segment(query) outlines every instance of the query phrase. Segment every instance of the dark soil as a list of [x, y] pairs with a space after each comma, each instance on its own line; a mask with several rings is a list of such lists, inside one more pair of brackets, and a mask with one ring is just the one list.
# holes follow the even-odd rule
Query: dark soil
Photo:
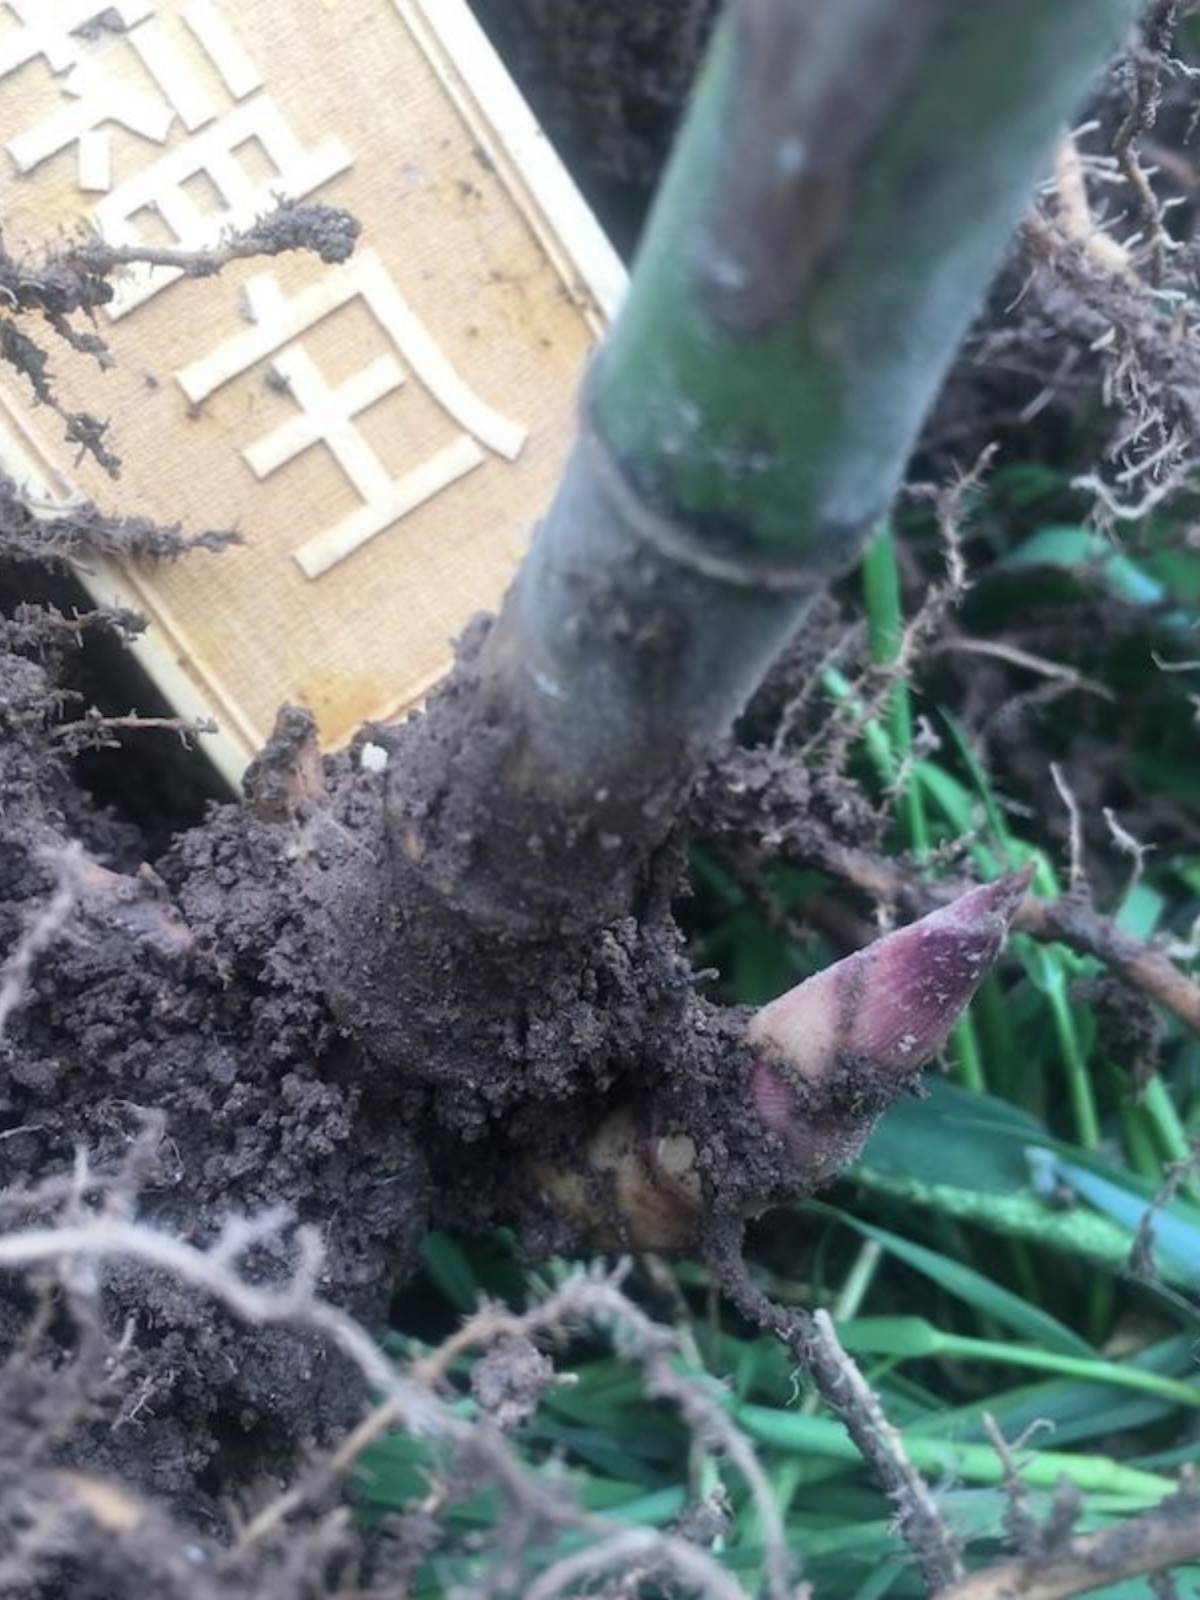
[[[238, 805], [213, 803], [202, 823], [186, 774], [153, 805], [131, 803], [128, 758], [97, 754], [83, 714], [137, 619], [99, 612], [77, 622], [57, 585], [72, 562], [97, 551], [149, 558], [218, 559], [224, 533], [183, 534], [89, 515], [35, 524], [9, 488], [0, 491], [5, 618], [0, 621], [0, 950], [13, 950], [53, 896], [70, 840], [83, 841], [75, 912], [39, 962], [0, 1043], [0, 1186], [5, 1226], [59, 1212], [43, 1185], [85, 1149], [93, 1172], [120, 1172], [136, 1151], [142, 1216], [200, 1246], [215, 1240], [229, 1215], [283, 1205], [329, 1241], [323, 1295], [378, 1329], [428, 1227], [513, 1225], [531, 1257], [587, 1244], [577, 1222], [541, 1199], [534, 1167], [574, 1164], [613, 1105], [633, 1106], [640, 1126], [690, 1134], [710, 1201], [731, 1213], [799, 1181], [741, 1110], [746, 1063], [737, 1013], [707, 1000], [677, 924], [689, 839], [699, 832], [737, 868], [786, 842], [793, 860], [827, 864], [836, 846], [877, 847], [882, 818], [834, 763], [808, 770], [787, 753], [813, 731], [814, 708], [777, 750], [777, 727], [846, 623], [832, 598], [747, 712], [738, 738], [705, 773], [681, 827], [647, 861], [626, 914], [582, 935], [530, 938], [473, 930], [434, 886], [445, 876], [420, 847], [429, 811], [442, 804], [446, 746], [504, 736], [480, 718], [476, 676], [486, 621], [468, 630], [454, 677], [404, 727], [364, 731], [389, 753], [386, 773], [362, 771], [359, 744], [337, 759], [318, 760], [304, 713], [285, 712]], [[197, 1529], [224, 1533], [230, 1495], [251, 1504], [361, 1417], [365, 1398], [359, 1372], [310, 1336], [246, 1327], [161, 1275], [106, 1267], [106, 1328], [55, 1307], [16, 1381], [0, 1370], [0, 1506], [30, 1497], [36, 1476], [67, 1466], [118, 1477]], [[632, 237], [685, 96], [714, 9], [710, 1], [479, 0], [479, 7], [566, 152], [627, 240]], [[1077, 259], [1013, 265], [1026, 290], [1018, 313], [1005, 283], [929, 430], [921, 471], [1008, 436], [1030, 392], [1071, 355], [1057, 420], [1095, 390], [1104, 357], [1094, 352], [1096, 304], [1121, 323], [1165, 429], [1194, 422], [1193, 356], [1164, 355], [1160, 339]], [[144, 1594], [98, 1538], [47, 1570], [74, 1595]], [[527, 1350], [479, 1378], [484, 1404], [504, 1416], [528, 1404], [545, 1375]], [[207, 1595], [206, 1581], [171, 1571], [149, 1520], [142, 1560], [161, 1594]], [[0, 1347], [14, 1347], [38, 1308], [27, 1286], [0, 1289]], [[129, 1318], [134, 1332], [119, 1381], [107, 1385], [89, 1340], [111, 1351]], [[248, 1267], [262, 1281], [286, 1278], [295, 1261], [282, 1242], [257, 1252]], [[67, 1368], [85, 1391], [63, 1426], [47, 1427]], [[473, 794], [465, 833], [488, 829], [487, 793]], [[622, 1225], [600, 1180], [593, 1201], [618, 1242]], [[109, 651], [80, 676], [80, 629]], [[865, 1129], [878, 1107], [869, 1100], [836, 1113]], [[15, 324], [7, 357], [38, 367]], [[1008, 375], [975, 363], [1001, 340]], [[78, 306], [92, 280], [65, 278]], [[991, 698], [1009, 694], [1012, 678], [999, 674]]]
[[[640, 1103], [646, 1123], [690, 1132], [712, 1186], [733, 1198], [726, 1176], [764, 1197], [782, 1184], [738, 1113], [743, 1067], [735, 1016], [700, 999], [670, 909], [683, 864], [677, 843], [656, 860], [637, 911], [588, 940], [535, 944], [470, 936], [402, 853], [390, 851], [383, 816], [386, 776], [362, 772], [354, 756], [315, 763], [307, 718], [292, 712], [248, 778], [251, 804], [220, 806], [151, 865], [121, 874], [100, 863], [131, 857], [130, 829], [86, 801], [54, 743], [53, 618], [30, 641], [44, 660], [9, 652], [2, 699], [0, 936], [9, 948], [53, 888], [55, 854], [75, 835], [89, 849], [77, 912], [40, 966], [3, 1042], [2, 1161], [6, 1186], [33, 1193], [82, 1146], [96, 1170], [118, 1168], [153, 1108], [168, 1129], [142, 1175], [146, 1219], [203, 1246], [230, 1215], [285, 1204], [298, 1220], [319, 1222], [330, 1246], [323, 1293], [372, 1325], [383, 1325], [391, 1284], [413, 1264], [418, 1240], [432, 1221], [479, 1230], [501, 1219], [518, 1222], [534, 1255], [582, 1243], [574, 1225], [539, 1204], [529, 1174], [534, 1160], [571, 1165], [613, 1101]], [[198, 1513], [206, 1490], [244, 1485], [350, 1424], [364, 1403], [358, 1375], [302, 1337], [250, 1333], [169, 1281], [114, 1268], [108, 1293], [115, 1319], [133, 1315], [150, 1336], [139, 1344], [139, 1382], [155, 1396], [134, 1430], [114, 1431], [107, 1415], [69, 1446], [70, 1463], [105, 1469]], [[402, 792], [413, 798], [435, 787], [419, 758], [432, 750], [418, 718], [399, 729], [374, 729]], [[427, 718], [444, 730], [471, 704], [469, 650], [456, 677], [434, 697]], [[257, 1260], [257, 1272], [288, 1271], [288, 1258]]]
[[601, 5], [585, 0], [472, 0], [476, 11], [566, 162], [618, 245], [629, 249], [637, 235], [719, 7], [718, 0], [617, 0]]

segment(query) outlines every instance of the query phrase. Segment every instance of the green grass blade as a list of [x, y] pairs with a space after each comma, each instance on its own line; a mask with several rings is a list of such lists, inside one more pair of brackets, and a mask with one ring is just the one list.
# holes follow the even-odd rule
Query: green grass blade
[[481, 1291], [479, 1281], [461, 1244], [451, 1234], [435, 1229], [427, 1234], [421, 1244], [421, 1256], [426, 1271], [437, 1287], [456, 1310], [465, 1315], [471, 1315], [478, 1307]]
[[[1170, 1478], [1129, 1467], [1108, 1457], [1039, 1450], [1020, 1466], [1020, 1477], [1029, 1484], [1051, 1487], [1063, 1476], [1085, 1491], [1119, 1493], [1153, 1502], [1173, 1492], [1176, 1486]], [[838, 1421], [745, 1404], [734, 1407], [734, 1419], [755, 1442], [788, 1453], [862, 1464], [858, 1449]], [[906, 1430], [903, 1444], [919, 1471], [954, 1475], [969, 1483], [994, 1484], [1004, 1482], [1005, 1466], [996, 1451], [989, 1445], [942, 1440]]]
[[1187, 1408], [1200, 1408], [1200, 1387], [1136, 1367], [1102, 1360], [1092, 1355], [1080, 1357], [1045, 1350], [1035, 1345], [996, 1342], [945, 1332], [922, 1317], [907, 1315], [856, 1319], [839, 1326], [839, 1336], [846, 1349], [855, 1354], [890, 1355], [903, 1359], [936, 1357], [1019, 1366], [1135, 1390], [1160, 1397]]
[[819, 1202], [807, 1202], [802, 1209], [807, 1213], [833, 1218], [884, 1247], [892, 1255], [974, 1309], [990, 1317], [1023, 1338], [1038, 1342], [1059, 1353], [1087, 1358], [1094, 1354], [1088, 1342], [1040, 1307], [1036, 1307], [963, 1262], [951, 1258], [907, 1238]]
[[[1138, 1227], [1154, 1194], [1154, 1186], [1097, 1155], [1051, 1139], [1038, 1121], [1003, 1101], [969, 1094], [942, 1079], [931, 1079], [925, 1100], [900, 1102], [886, 1114], [850, 1172], [864, 1187], [887, 1193], [937, 1213], [1062, 1250], [1118, 1273], [1125, 1271]], [[1177, 1199], [1158, 1214], [1159, 1268], [1165, 1283], [1183, 1287], [1200, 1285], [1200, 1209]], [[1028, 1151], [1048, 1149], [1057, 1163], [1079, 1169], [1085, 1175], [1077, 1193], [1084, 1202], [1062, 1210], [1033, 1188]]]

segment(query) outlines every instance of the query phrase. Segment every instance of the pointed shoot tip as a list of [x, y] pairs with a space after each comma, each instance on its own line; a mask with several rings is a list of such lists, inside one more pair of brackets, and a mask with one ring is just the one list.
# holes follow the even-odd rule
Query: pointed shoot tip
[[[839, 1065], [855, 1060], [905, 1079], [937, 1053], [1001, 950], [1014, 917], [1030, 884], [1031, 867], [970, 890], [941, 908], [818, 973], [758, 1011], [749, 1024], [749, 1042], [763, 1045], [787, 1074], [812, 1087], [829, 1079]], [[778, 1113], [774, 1103], [760, 1108], [770, 1124]]]

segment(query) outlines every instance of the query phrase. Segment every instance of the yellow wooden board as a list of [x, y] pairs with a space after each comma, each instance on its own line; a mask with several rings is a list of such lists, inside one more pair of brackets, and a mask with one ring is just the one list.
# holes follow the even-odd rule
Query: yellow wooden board
[[347, 264], [328, 266], [305, 254], [236, 264], [215, 280], [183, 281], [160, 269], [131, 268], [98, 324], [117, 361], [107, 373], [49, 340], [62, 401], [106, 417], [124, 469], [116, 486], [90, 461], [77, 464], [52, 412], [34, 409], [20, 379], [0, 373], [0, 463], [35, 495], [56, 503], [82, 494], [109, 509], [203, 529], [237, 527], [246, 543], [217, 557], [198, 553], [175, 565], [95, 570], [87, 581], [96, 597], [136, 606], [152, 619], [141, 658], [181, 713], [215, 715], [222, 733], [205, 745], [232, 781], [268, 734], [279, 703], [300, 702], [315, 712], [327, 747], [344, 741], [364, 719], [392, 716], [418, 699], [449, 665], [449, 643], [475, 610], [496, 606], [555, 483], [574, 425], [574, 395], [588, 353], [623, 290], [623, 269], [461, 0], [0, 0], [0, 220], [9, 249], [51, 242], [86, 222], [111, 240], [206, 246], [272, 208], [276, 196], [344, 205], [364, 223], [359, 249]]

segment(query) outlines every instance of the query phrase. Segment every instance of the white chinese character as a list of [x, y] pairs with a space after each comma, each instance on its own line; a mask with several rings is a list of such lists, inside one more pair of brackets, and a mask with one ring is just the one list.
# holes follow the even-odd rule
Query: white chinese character
[[[339, 138], [326, 139], [310, 152], [303, 147], [272, 99], [263, 96], [234, 109], [214, 124], [117, 187], [96, 206], [93, 217], [103, 237], [115, 245], [140, 242], [133, 218], [147, 207], [157, 213], [184, 249], [214, 248], [230, 230], [246, 227], [271, 209], [279, 197], [300, 199], [352, 166], [352, 156]], [[180, 276], [178, 269], [138, 267], [120, 284], [107, 312], [114, 319], [127, 315]], [[236, 156], [239, 147], [254, 139], [276, 167], [276, 175], [262, 182], [252, 179]], [[206, 175], [225, 203], [215, 212], [201, 212], [184, 187], [197, 174]]]
[[219, 73], [234, 100], [242, 100], [263, 85], [262, 76], [248, 56], [234, 32], [218, 11], [214, 0], [188, 0], [181, 10], [182, 19], [197, 39]]
[[75, 102], [51, 114], [34, 128], [8, 141], [6, 147], [20, 172], [25, 173], [70, 144], [79, 142], [79, 182], [84, 189], [106, 189], [111, 175], [108, 136], [100, 125], [111, 121], [160, 144], [166, 138], [174, 115], [151, 95], [108, 79], [96, 62], [83, 56], [85, 25], [104, 17], [120, 32], [151, 16], [155, 7], [146, 0], [126, 0], [109, 7], [92, 0], [4, 0], [19, 26], [0, 34], [0, 80], [41, 56], [54, 74], [66, 74], [62, 91]]
[[[215, 120], [222, 107], [216, 103], [190, 61], [180, 54], [164, 28], [157, 21], [151, 21], [131, 32], [128, 40], [189, 133]], [[210, 0], [194, 0], [182, 9], [182, 18], [208, 55], [233, 99], [241, 100], [262, 86], [263, 79], [245, 53], [238, 40]]]
[[63, 84], [63, 92], [74, 101], [42, 119], [34, 128], [9, 140], [6, 147], [20, 172], [27, 173], [68, 146], [78, 143], [78, 182], [83, 190], [104, 192], [111, 187], [111, 144], [106, 124], [116, 124], [157, 143], [164, 144], [174, 120], [174, 111], [156, 95], [141, 91], [100, 64], [85, 60], [71, 70]]
[[154, 14], [154, 0], [115, 0], [115, 4], [95, 0], [2, 0], [18, 25], [0, 32], [0, 79], [42, 56], [53, 73], [64, 73], [76, 65], [84, 42], [80, 34], [87, 24], [110, 14], [121, 27], [128, 28]]
[[[48, 114], [33, 127], [9, 140], [6, 147], [21, 173], [26, 173], [74, 143], [78, 146], [78, 181], [83, 190], [106, 193], [112, 185], [111, 123], [163, 145], [177, 116], [190, 133], [212, 122], [222, 110], [204, 83], [142, 0], [128, 0], [120, 7], [97, 7], [92, 0], [60, 0], [51, 22], [42, 11], [36, 24], [27, 21], [18, 36], [0, 36], [0, 75], [41, 53], [55, 72], [65, 73], [61, 91], [72, 102]], [[190, 0], [180, 15], [217, 69], [232, 97], [239, 100], [261, 86], [261, 78], [211, 0]], [[82, 56], [77, 31], [83, 22], [115, 10], [123, 41], [132, 47], [156, 88], [140, 87], [123, 66], [119, 51]], [[48, 0], [7, 0], [21, 15], [32, 15], [33, 6]]]
[[[286, 385], [299, 410], [296, 415], [242, 453], [260, 480], [320, 442], [326, 445], [364, 504], [337, 524], [305, 542], [292, 554], [307, 577], [315, 578], [487, 459], [485, 448], [511, 461], [517, 457], [527, 438], [525, 430], [484, 403], [462, 379], [408, 305], [375, 252], [367, 250], [288, 300], [270, 273], [250, 279], [245, 289], [250, 327], [177, 375], [188, 400], [197, 405], [226, 383], [270, 356], [274, 376]], [[459, 436], [422, 465], [393, 480], [353, 419], [405, 383], [405, 366], [461, 429]], [[334, 311], [360, 298], [392, 341], [404, 365], [389, 353], [377, 358], [336, 389], [330, 387], [299, 341], [301, 336]]]

